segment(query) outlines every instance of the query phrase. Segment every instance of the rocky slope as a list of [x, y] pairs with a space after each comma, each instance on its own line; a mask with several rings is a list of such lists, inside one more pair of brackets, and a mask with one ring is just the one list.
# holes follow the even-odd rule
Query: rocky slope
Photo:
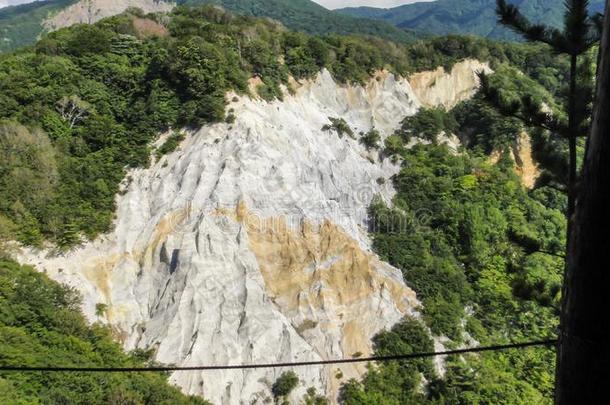
[[447, 72], [442, 66], [433, 71], [418, 72], [409, 77], [409, 81], [415, 94], [423, 105], [427, 107], [443, 105], [446, 109], [451, 109], [460, 102], [465, 100], [473, 96], [478, 86], [478, 77], [471, 72], [482, 72], [489, 74], [492, 72], [488, 65], [475, 60], [467, 60], [464, 62], [455, 64], [452, 68], [451, 72]]
[[[406, 286], [398, 270], [381, 261], [371, 252], [367, 229], [367, 207], [376, 195], [389, 202], [394, 192], [389, 179], [400, 168], [375, 152], [368, 151], [355, 139], [320, 129], [333, 117], [343, 117], [356, 134], [374, 127], [387, 137], [406, 115], [414, 114], [422, 104], [409, 82], [382, 71], [365, 86], [348, 87], [337, 85], [325, 70], [315, 80], [295, 85], [295, 93], [272, 103], [245, 96], [229, 95], [236, 122], [216, 124], [188, 134], [178, 151], [163, 157], [149, 168], [132, 171], [125, 182], [125, 192], [119, 197], [115, 231], [67, 254], [55, 257], [48, 252], [24, 251], [20, 260], [36, 265], [55, 279], [75, 287], [84, 295], [83, 310], [90, 320], [111, 323], [126, 349], [154, 347], [157, 361], [185, 366], [259, 363], [330, 359], [370, 353], [370, 337], [408, 314], [416, 314], [418, 302], [413, 291]], [[186, 392], [202, 395], [218, 404], [263, 403], [276, 379], [284, 370], [257, 369], [201, 372], [175, 372], [170, 379]], [[301, 381], [292, 398], [297, 401], [311, 385], [333, 399], [342, 380], [335, 378], [337, 367], [308, 367], [295, 369]], [[482, 66], [473, 60], [459, 63], [449, 76], [451, 81], [476, 84], [475, 71]], [[362, 366], [342, 366], [343, 379], [359, 376], [364, 370]], [[433, 100], [451, 106], [457, 94], [464, 94], [465, 89]], [[427, 86], [433, 93], [442, 82]]]
[[44, 0], [0, 9], [0, 53], [12, 50], [35, 43], [44, 33], [79, 23], [93, 23], [103, 18], [121, 13], [131, 7], [139, 8], [146, 13], [153, 12], [168, 12], [175, 6], [172, 1], [154, 0]]
[[[405, 29], [410, 29], [434, 35], [442, 35], [450, 33], [472, 34], [491, 38], [517, 40], [518, 36], [506, 28], [498, 26], [495, 12], [496, 0], [437, 0], [432, 2], [417, 2], [387, 9], [372, 7], [351, 7], [338, 10], [338, 12], [354, 17], [379, 19]], [[516, 0], [510, 2], [517, 5], [524, 14], [535, 23], [542, 23], [555, 27], [561, 27], [563, 23], [563, 3], [558, 0]], [[590, 0], [590, 8], [591, 12], [603, 12], [604, 4], [603, 0]]]
[[43, 23], [44, 28], [50, 31], [80, 23], [92, 24], [104, 18], [119, 14], [132, 7], [141, 9], [144, 13], [159, 12], [168, 12], [172, 10], [175, 5], [173, 2], [158, 0], [80, 0], [46, 19]]

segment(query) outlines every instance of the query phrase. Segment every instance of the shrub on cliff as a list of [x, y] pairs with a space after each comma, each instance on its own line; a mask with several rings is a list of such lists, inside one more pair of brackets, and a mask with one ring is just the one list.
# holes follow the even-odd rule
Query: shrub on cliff
[[299, 379], [294, 371], [288, 371], [281, 374], [281, 375], [272, 386], [272, 393], [276, 398], [285, 397], [289, 395], [299, 383]]

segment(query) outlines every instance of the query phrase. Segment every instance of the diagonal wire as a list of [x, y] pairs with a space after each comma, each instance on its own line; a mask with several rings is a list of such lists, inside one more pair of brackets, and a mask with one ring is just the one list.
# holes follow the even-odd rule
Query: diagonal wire
[[313, 366], [335, 364], [344, 364], [368, 362], [383, 362], [401, 360], [408, 360], [440, 356], [497, 351], [513, 349], [519, 349], [538, 346], [553, 346], [557, 344], [557, 339], [545, 340], [487, 346], [432, 352], [424, 352], [385, 356], [376, 356], [361, 358], [342, 359], [313, 361], [235, 365], [199, 366], [191, 366], [181, 367], [175, 366], [141, 367], [59, 367], [45, 366], [37, 367], [0, 365], [0, 372], [87, 372], [91, 373], [102, 372], [114, 373], [119, 372], [163, 372], [186, 371], [222, 370], [245, 369], [277, 368], [290, 367]]

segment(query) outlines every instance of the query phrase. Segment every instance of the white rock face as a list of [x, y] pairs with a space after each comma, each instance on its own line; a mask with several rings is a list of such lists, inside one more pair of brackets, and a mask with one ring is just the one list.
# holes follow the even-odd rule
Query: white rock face
[[[267, 363], [340, 358], [370, 353], [370, 338], [383, 328], [389, 328], [406, 314], [414, 314], [418, 305], [415, 295], [404, 283], [400, 272], [377, 258], [370, 250], [366, 209], [376, 195], [389, 202], [394, 192], [389, 179], [400, 168], [366, 150], [357, 140], [320, 130], [330, 117], [343, 117], [356, 133], [376, 127], [386, 137], [406, 115], [414, 114], [421, 105], [407, 81], [382, 72], [365, 87], [338, 86], [326, 70], [316, 80], [299, 85], [294, 95], [272, 103], [240, 96], [229, 104], [238, 119], [232, 124], [217, 124], [189, 134], [181, 147], [149, 168], [131, 171], [125, 194], [119, 197], [115, 231], [63, 256], [54, 257], [42, 252], [24, 251], [20, 260], [47, 272], [54, 279], [76, 287], [84, 296], [83, 310], [90, 320], [108, 322], [115, 330], [127, 349], [155, 347], [157, 361], [186, 366]], [[270, 387], [284, 369], [241, 370], [174, 373], [170, 379], [188, 393], [202, 395], [215, 403], [232, 404], [261, 403], [271, 396]], [[335, 377], [337, 367], [296, 367], [301, 382], [291, 397], [297, 404], [310, 385], [334, 399], [341, 381]], [[364, 366], [340, 366], [345, 379], [361, 375]], [[97, 303], [109, 306], [103, 315], [96, 314]]]
[[446, 72], [442, 66], [433, 71], [427, 71], [414, 74], [409, 77], [409, 81], [415, 94], [423, 105], [428, 107], [442, 105], [447, 109], [451, 109], [460, 102], [472, 97], [479, 85], [478, 72], [490, 74], [492, 71], [487, 63], [483, 63], [472, 59], [468, 59], [461, 62], [455, 63], [450, 72]]
[[144, 13], [161, 12], [170, 12], [176, 4], [174, 2], [159, 0], [81, 0], [76, 3], [47, 18], [43, 23], [44, 28], [50, 31], [80, 23], [92, 24], [104, 18], [120, 14], [131, 7], [140, 8]]

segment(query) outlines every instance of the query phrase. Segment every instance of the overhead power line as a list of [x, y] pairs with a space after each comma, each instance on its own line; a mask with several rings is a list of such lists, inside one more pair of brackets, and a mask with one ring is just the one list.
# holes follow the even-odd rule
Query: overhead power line
[[43, 366], [39, 367], [21, 366], [12, 366], [0, 365], [0, 372], [86, 372], [91, 373], [106, 372], [110, 373], [123, 372], [157, 372], [190, 371], [221, 370], [275, 368], [344, 364], [368, 362], [383, 362], [401, 360], [408, 360], [432, 357], [505, 350], [512, 349], [519, 349], [538, 346], [552, 346], [557, 344], [557, 339], [534, 341], [501, 345], [468, 348], [435, 352], [425, 352], [386, 356], [376, 356], [360, 358], [296, 362], [236, 365], [200, 366], [188, 366], [184, 367], [172, 366], [146, 367], [127, 367], [123, 368], [105, 367], [55, 367]]

